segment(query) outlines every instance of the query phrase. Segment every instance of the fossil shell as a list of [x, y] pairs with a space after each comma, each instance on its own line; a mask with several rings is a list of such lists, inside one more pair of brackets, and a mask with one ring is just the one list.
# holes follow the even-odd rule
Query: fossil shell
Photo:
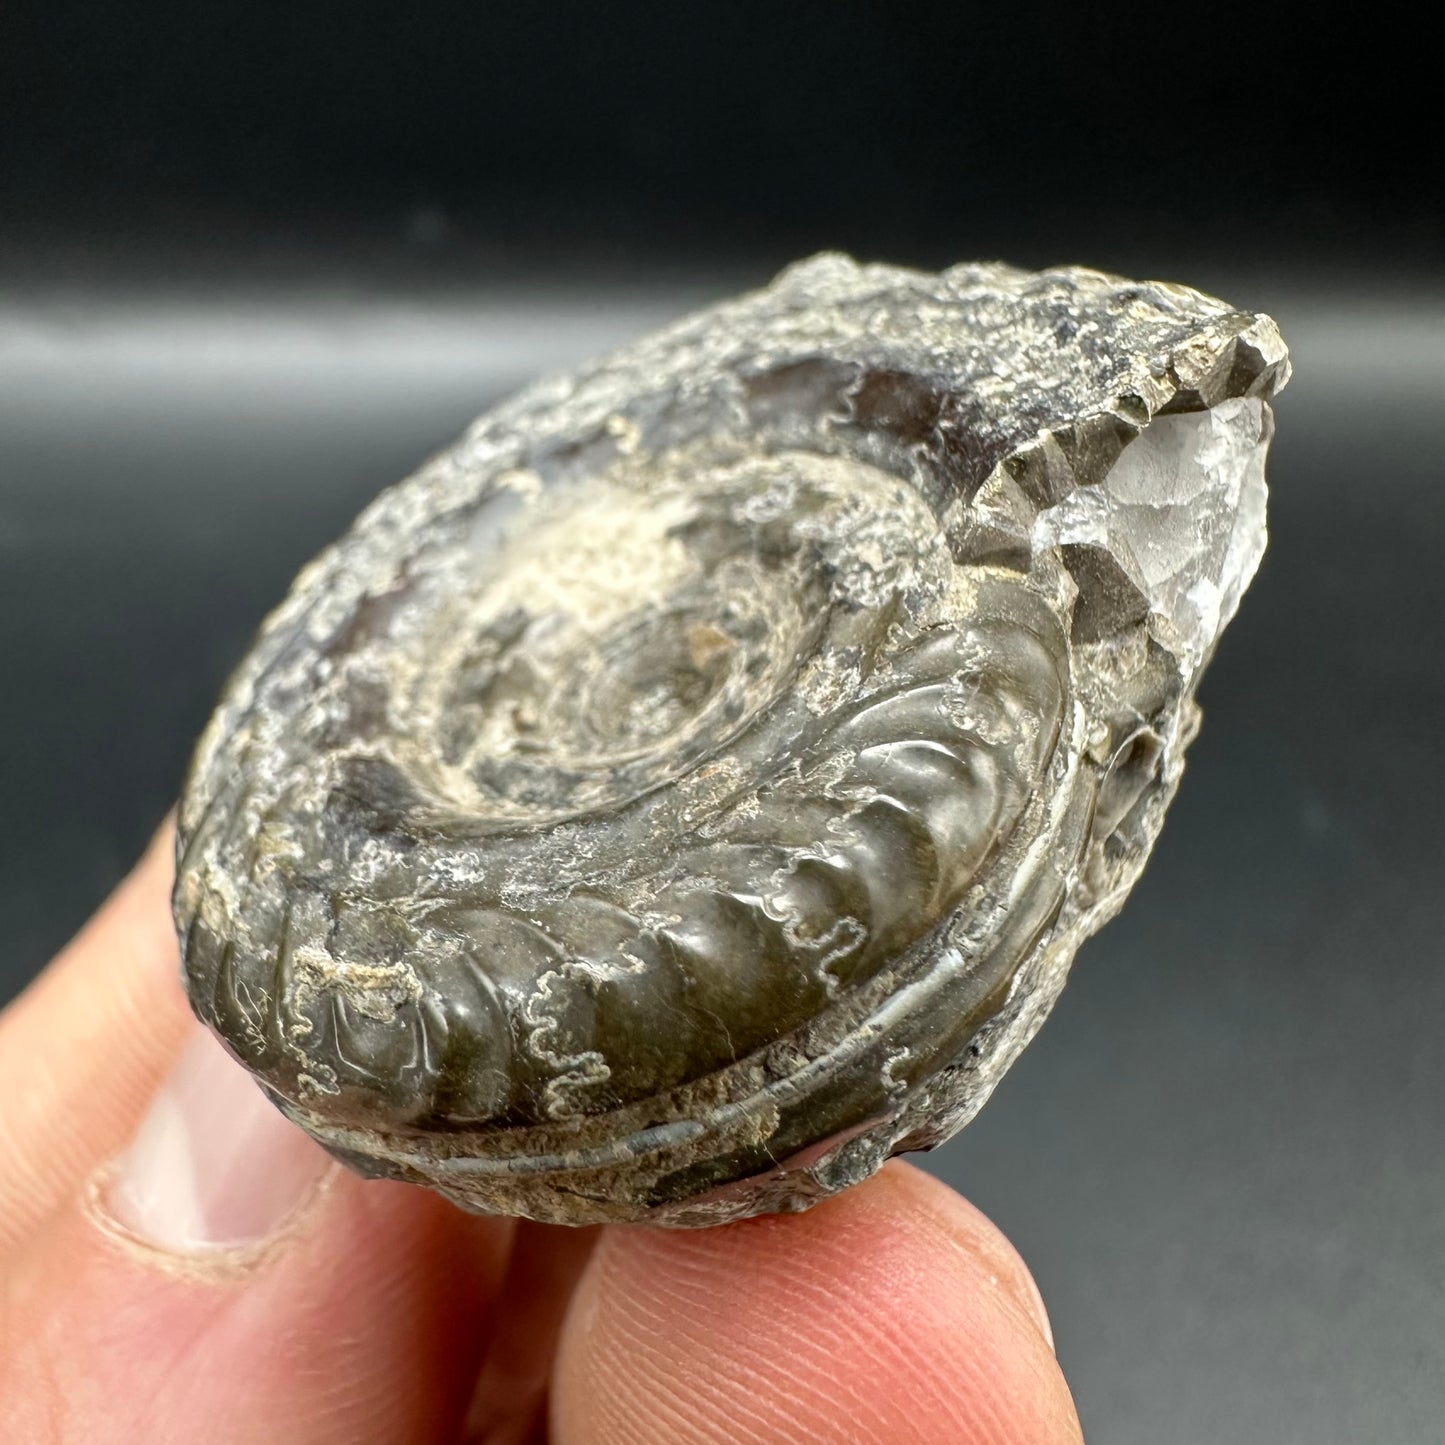
[[1186, 289], [1067, 269], [1035, 274], [984, 264], [930, 275], [824, 255], [788, 270], [768, 289], [691, 317], [569, 377], [543, 382], [478, 421], [460, 442], [372, 504], [346, 536], [307, 566], [230, 683], [198, 748], [181, 811], [176, 912], [191, 1003], [293, 1120], [358, 1170], [426, 1183], [465, 1207], [570, 1223], [641, 1219], [691, 1226], [805, 1205], [867, 1175], [893, 1152], [934, 1146], [971, 1118], [1051, 1007], [1079, 943], [1118, 909], [1153, 845], [1196, 724], [1195, 682], [1261, 556], [1270, 396], [1289, 370], [1275, 324]]

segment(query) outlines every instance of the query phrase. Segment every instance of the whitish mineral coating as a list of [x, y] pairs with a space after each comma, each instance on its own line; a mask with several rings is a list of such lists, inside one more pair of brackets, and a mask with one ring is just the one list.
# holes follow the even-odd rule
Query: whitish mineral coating
[[387, 493], [303, 573], [230, 684], [199, 747], [181, 811], [176, 911], [191, 1002], [290, 1117], [359, 1170], [427, 1183], [466, 1207], [565, 1222], [643, 1219], [690, 1226], [805, 1205], [866, 1176], [893, 1152], [935, 1146], [970, 1119], [1052, 1006], [1079, 943], [1119, 908], [1154, 843], [1196, 725], [1195, 683], [1261, 558], [1271, 397], [1289, 372], [1275, 324], [1189, 290], [1069, 268], [1035, 275], [987, 264], [930, 275], [822, 256], [789, 270], [770, 288], [690, 318], [572, 376], [542, 383], [480, 420], [454, 448]]

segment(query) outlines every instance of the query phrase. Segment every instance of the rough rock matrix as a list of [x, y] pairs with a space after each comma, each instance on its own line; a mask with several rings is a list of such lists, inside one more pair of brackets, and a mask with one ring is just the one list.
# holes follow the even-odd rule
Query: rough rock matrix
[[191, 1003], [292, 1119], [359, 1171], [426, 1183], [465, 1207], [567, 1223], [642, 1219], [693, 1226], [804, 1206], [866, 1176], [892, 1153], [939, 1144], [971, 1118], [1050, 1009], [1080, 943], [1119, 908], [1155, 841], [1197, 723], [1194, 687], [1263, 552], [1269, 397], [1289, 375], [1275, 324], [1184, 288], [1068, 268], [1034, 275], [991, 263], [931, 275], [822, 255], [788, 270], [770, 288], [688, 318], [570, 376], [541, 383], [479, 420], [460, 442], [378, 500], [302, 573], [228, 686], [197, 751], [182, 807], [175, 909]]

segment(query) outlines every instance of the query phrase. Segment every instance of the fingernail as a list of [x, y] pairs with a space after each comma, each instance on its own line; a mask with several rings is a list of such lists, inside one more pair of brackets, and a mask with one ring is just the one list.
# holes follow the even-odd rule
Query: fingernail
[[1020, 1262], [1020, 1274], [1017, 1278], [1020, 1297], [1039, 1328], [1050, 1349], [1055, 1351], [1055, 1342], [1051, 1324], [1041, 1292], [1031, 1272]]
[[143, 1120], [131, 1145], [113, 1166], [104, 1199], [105, 1209], [123, 1229], [158, 1248], [177, 1253], [198, 1253], [255, 1246], [273, 1236], [315, 1188], [329, 1167], [329, 1156], [273, 1106], [243, 1068], [230, 1057], [211, 1033], [198, 1024]]
[[975, 1237], [973, 1246], [980, 1258], [987, 1260], [993, 1270], [995, 1280], [1027, 1314], [1040, 1332], [1051, 1351], [1056, 1349], [1050, 1320], [1039, 1286], [1021, 1257], [1009, 1242], [990, 1225], [994, 1238]]

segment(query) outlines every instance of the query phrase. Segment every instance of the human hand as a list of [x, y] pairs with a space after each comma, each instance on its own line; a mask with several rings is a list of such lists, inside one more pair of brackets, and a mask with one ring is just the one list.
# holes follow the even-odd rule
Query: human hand
[[172, 838], [168, 827], [101, 911], [0, 1021], [0, 1445], [196, 1445], [486, 1442], [490, 1445], [719, 1445], [723, 1442], [1052, 1445], [1081, 1438], [1038, 1293], [1023, 1263], [994, 1225], [944, 1185], [903, 1163], [809, 1212], [693, 1232], [621, 1227], [582, 1231], [468, 1216], [422, 1189], [351, 1177], [283, 1117], [188, 1013], [168, 910]]

